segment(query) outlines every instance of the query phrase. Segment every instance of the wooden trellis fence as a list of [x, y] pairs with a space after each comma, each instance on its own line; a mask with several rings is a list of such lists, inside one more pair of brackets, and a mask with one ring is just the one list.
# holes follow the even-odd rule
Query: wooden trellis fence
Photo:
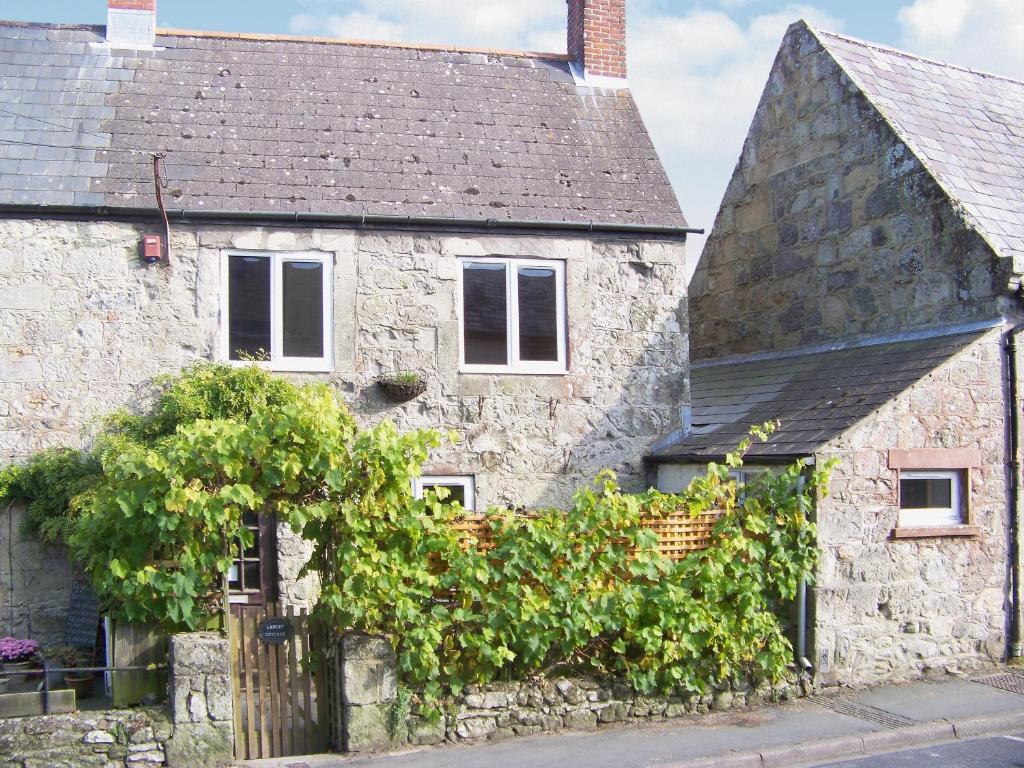
[[[721, 510], [711, 510], [692, 517], [687, 510], [678, 510], [659, 517], [647, 517], [642, 519], [643, 526], [652, 529], [658, 538], [657, 548], [661, 555], [674, 562], [682, 559], [691, 552], [706, 549], [709, 544], [712, 529], [721, 516]], [[486, 514], [464, 516], [453, 523], [453, 527], [466, 537], [475, 539], [477, 547], [484, 551], [493, 547], [493, 534], [487, 522], [489, 518]]]

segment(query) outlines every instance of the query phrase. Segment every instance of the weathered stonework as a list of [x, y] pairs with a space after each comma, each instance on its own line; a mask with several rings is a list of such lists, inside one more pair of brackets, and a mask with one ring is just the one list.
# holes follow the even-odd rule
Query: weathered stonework
[[103, 711], [0, 720], [0, 768], [147, 768], [166, 765], [165, 744], [170, 737], [172, 725], [163, 711], [154, 709]]
[[[1002, 382], [1001, 333], [998, 328], [893, 400], [873, 415], [822, 448], [817, 461], [836, 456], [840, 461], [832, 476], [829, 496], [821, 500], [816, 517], [822, 557], [814, 592], [814, 661], [820, 681], [865, 684], [938, 672], [960, 673], [1001, 661], [1006, 647], [1007, 552], [1004, 405]], [[896, 472], [886, 467], [888, 448], [977, 448], [983, 461], [970, 475], [970, 522], [982, 529], [978, 537], [956, 538], [891, 539], [898, 517]]]
[[174, 730], [165, 745], [168, 768], [194, 768], [198, 766], [215, 766], [231, 762], [234, 755], [233, 702], [229, 640], [216, 633], [189, 633], [173, 635], [170, 640], [169, 702]]
[[[804, 23], [791, 25], [779, 51], [720, 210], [691, 284], [691, 350], [694, 360], [722, 360], [733, 355], [829, 347], [833, 343], [884, 342], [890, 335], [988, 322], [1020, 320], [1012, 260], [997, 255], [867, 97]], [[823, 560], [810, 599], [813, 661], [818, 682], [859, 685], [938, 671], [954, 673], [996, 662], [1005, 654], [1008, 619], [1008, 416], [1010, 405], [1001, 343], [1008, 325], [991, 331], [836, 438], [823, 431], [816, 459], [839, 458], [828, 496], [820, 500], [816, 515]], [[978, 449], [982, 464], [971, 472], [969, 501], [978, 536], [891, 538], [897, 519], [897, 473], [887, 465], [888, 449]], [[694, 467], [680, 466], [659, 472], [663, 489], [678, 490], [689, 481]], [[844, 402], [814, 404], [825, 416]], [[845, 372], [836, 371], [837, 393]]]
[[732, 354], [791, 348], [864, 334], [873, 335], [998, 316], [1013, 270], [1009, 259], [997, 259], [983, 239], [968, 226], [949, 198], [805, 25], [793, 25], [782, 44], [712, 230], [691, 283], [692, 357], [697, 360]]
[[186, 633], [172, 636], [170, 644], [169, 710], [149, 708], [0, 719], [0, 768], [145, 768], [149, 766], [167, 766], [171, 768], [214, 768], [233, 762], [233, 719], [229, 645], [226, 639], [215, 633]]
[[339, 664], [345, 708], [342, 741], [346, 750], [355, 752], [381, 750], [403, 746], [494, 740], [561, 730], [588, 730], [611, 724], [653, 722], [690, 715], [737, 710], [803, 696], [811, 690], [809, 680], [793, 680], [755, 688], [743, 681], [738, 681], [701, 696], [680, 691], [672, 696], [641, 696], [624, 683], [583, 678], [538, 679], [467, 687], [458, 697], [441, 703], [442, 717], [435, 722], [420, 713], [415, 702], [404, 712], [397, 698], [394, 655], [388, 639], [346, 635], [342, 642]]
[[[150, 228], [126, 223], [5, 219], [0, 230], [0, 462], [18, 461], [42, 447], [83, 444], [90, 419], [121, 405], [136, 406], [145, 401], [147, 380], [201, 359], [218, 359], [220, 350], [221, 262], [225, 249], [320, 252], [334, 255], [334, 372], [294, 377], [324, 380], [338, 388], [363, 424], [391, 418], [401, 428], [456, 428], [461, 442], [438, 452], [428, 472], [476, 474], [478, 505], [561, 505], [600, 468], [615, 468], [628, 488], [643, 484], [642, 456], [651, 437], [674, 428], [686, 391], [686, 326], [682, 244], [676, 243], [579, 237], [451, 235], [299, 228], [174, 226], [170, 267], [147, 267], [138, 260], [138, 239]], [[458, 373], [457, 267], [459, 257], [483, 255], [561, 259], [566, 262], [570, 371], [558, 376], [472, 375]], [[308, 550], [285, 529], [279, 530], [281, 597], [286, 604], [307, 606], [316, 591], [312, 580], [296, 580]], [[397, 406], [386, 399], [375, 382], [378, 376], [401, 369], [421, 371], [429, 384], [425, 395]], [[7, 569], [0, 569], [2, 605], [15, 604], [15, 627], [29, 627], [28, 614], [38, 610], [26, 600], [23, 572], [9, 585]], [[64, 585], [46, 605], [59, 606], [67, 597]], [[45, 608], [47, 628], [60, 622]], [[4, 610], [0, 624], [11, 622]]]

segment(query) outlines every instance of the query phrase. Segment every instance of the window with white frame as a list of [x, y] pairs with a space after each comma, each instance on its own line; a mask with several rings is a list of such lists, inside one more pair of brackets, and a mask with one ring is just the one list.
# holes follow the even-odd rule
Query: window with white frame
[[525, 259], [476, 258], [462, 260], [460, 269], [461, 369], [466, 372], [563, 373], [567, 370], [566, 342], [565, 265], [562, 261]]
[[225, 254], [223, 268], [222, 346], [224, 358], [230, 361], [265, 360], [272, 369], [298, 371], [328, 371], [332, 369], [331, 319], [331, 258], [325, 254], [230, 252]]
[[960, 525], [964, 522], [961, 497], [961, 471], [920, 471], [901, 471], [899, 478], [899, 527], [909, 528]]
[[470, 475], [425, 475], [414, 480], [413, 488], [415, 498], [422, 498], [426, 489], [436, 490], [442, 488], [448, 491], [448, 495], [444, 501], [448, 504], [458, 502], [465, 511], [475, 511], [475, 484], [474, 477]]

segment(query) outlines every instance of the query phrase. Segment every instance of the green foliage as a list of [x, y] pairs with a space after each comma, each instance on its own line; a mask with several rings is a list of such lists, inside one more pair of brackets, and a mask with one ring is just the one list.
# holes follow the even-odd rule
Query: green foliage
[[[641, 691], [702, 690], [733, 677], [778, 680], [793, 656], [777, 617], [784, 603], [794, 598], [800, 579], [810, 577], [816, 562], [815, 529], [808, 516], [828, 469], [808, 473], [800, 462], [775, 475], [766, 473], [739, 492], [728, 471], [741, 465], [747, 442], [722, 465], [714, 465], [682, 495], [622, 493], [611, 473], [602, 473], [593, 486], [578, 491], [569, 510], [544, 510], [533, 518], [492, 510], [489, 523], [495, 547], [486, 553], [462, 545], [449, 524], [462, 510], [429, 491], [421, 501], [408, 498], [408, 480], [416, 468], [387, 458], [398, 454], [399, 435], [388, 433], [384, 444], [364, 445], [352, 452], [361, 471], [336, 489], [341, 494], [301, 530], [316, 545], [310, 568], [321, 574], [322, 594], [314, 614], [329, 627], [386, 635], [393, 639], [402, 680], [432, 700], [470, 684], [502, 678], [519, 678], [557, 666], [622, 675]], [[657, 554], [655, 534], [641, 520], [680, 509], [695, 515], [710, 508], [724, 511], [709, 548], [674, 564]], [[754, 433], [762, 437], [772, 428], [768, 425]]]
[[0, 502], [25, 504], [25, 514], [19, 525], [19, 533], [25, 536], [32, 536], [46, 544], [62, 544], [73, 529], [78, 514], [83, 504], [87, 503], [88, 493], [100, 476], [100, 463], [90, 454], [68, 448], [58, 448], [38, 452], [24, 465], [7, 467], [0, 471]]
[[255, 405], [247, 419], [203, 419], [179, 426], [174, 434], [160, 439], [154, 447], [137, 446], [103, 461], [103, 481], [95, 488], [95, 497], [70, 540], [72, 552], [92, 575], [95, 588], [108, 600], [119, 617], [129, 621], [153, 621], [172, 628], [197, 629], [221, 608], [223, 578], [232, 564], [232, 544], [241, 538], [243, 546], [252, 546], [251, 533], [242, 526], [243, 513], [278, 508], [299, 522], [317, 512], [335, 478], [350, 471], [348, 449], [356, 429], [351, 415], [326, 386], [290, 386], [288, 402]]
[[258, 408], [280, 407], [296, 396], [294, 386], [256, 366], [231, 366], [223, 364], [199, 363], [178, 375], [157, 377], [154, 381], [155, 396], [151, 407], [143, 415], [121, 409], [105, 417], [90, 450], [59, 448], [38, 452], [26, 464], [6, 467], [0, 473], [0, 503], [20, 503], [25, 505], [26, 513], [21, 522], [20, 533], [50, 544], [66, 544], [82, 511], [92, 503], [92, 490], [102, 479], [102, 462], [143, 447], [153, 447], [174, 435], [178, 427], [204, 419], [224, 419], [245, 420]]
[[175, 434], [178, 427], [202, 420], [225, 419], [244, 421], [258, 409], [280, 407], [295, 400], [296, 387], [285, 379], [273, 376], [261, 367], [253, 365], [236, 366], [206, 362], [197, 364], [178, 375], [156, 377], [153, 382], [157, 395], [150, 410], [140, 415], [123, 409], [105, 417], [104, 422], [106, 440], [121, 438], [130, 442], [150, 446]]
[[396, 695], [387, 708], [386, 717], [386, 725], [389, 737], [393, 740], [398, 736], [405, 725], [410, 714], [413, 692], [406, 685], [398, 684], [396, 691]]

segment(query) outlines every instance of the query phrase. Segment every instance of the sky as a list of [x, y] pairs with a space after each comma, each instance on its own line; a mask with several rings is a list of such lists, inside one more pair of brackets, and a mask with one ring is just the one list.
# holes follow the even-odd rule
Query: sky
[[[1024, 0], [809, 0], [805, 2], [779, 2], [775, 0], [628, 0], [629, 84], [691, 226], [710, 229], [777, 49], [788, 24], [802, 17], [819, 27], [900, 48], [959, 65], [1024, 79]], [[158, 24], [163, 27], [286, 34], [306, 34], [565, 52], [565, 0], [215, 0], [158, 0]], [[0, 18], [44, 22], [105, 23], [105, 0], [1, 0]], [[688, 245], [688, 263], [692, 270], [705, 237], [692, 236]]]

